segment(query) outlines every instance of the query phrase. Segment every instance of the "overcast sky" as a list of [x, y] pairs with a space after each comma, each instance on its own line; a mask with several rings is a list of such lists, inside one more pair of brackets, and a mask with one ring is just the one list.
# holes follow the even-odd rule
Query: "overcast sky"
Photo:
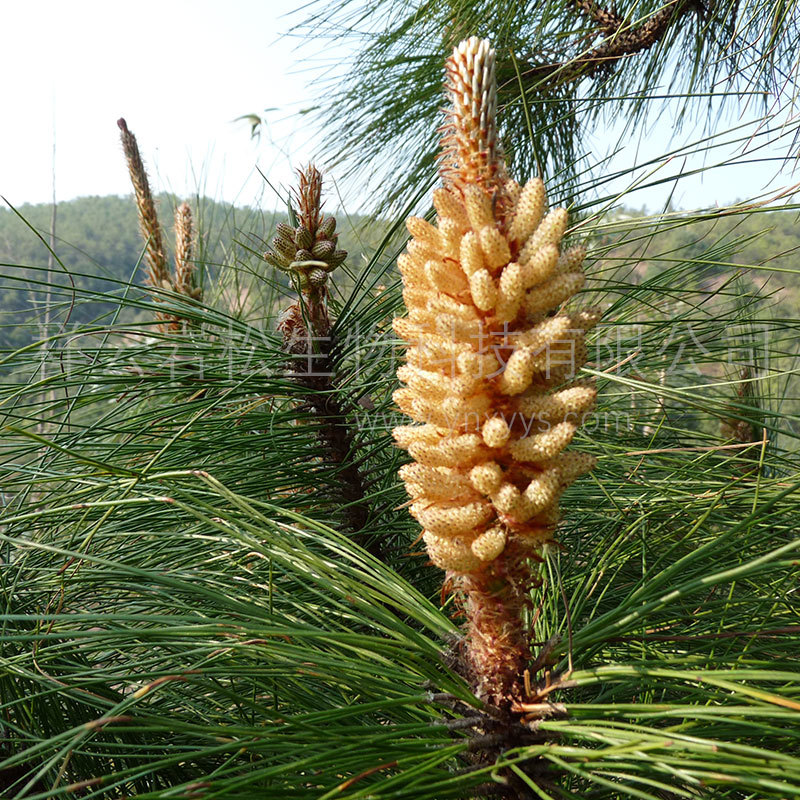
[[[286, 15], [300, 4], [286, 0], [167, 0], [126, 3], [110, 0], [29, 0], [15, 4], [5, 0], [0, 18], [0, 46], [4, 67], [0, 95], [4, 123], [0, 128], [0, 192], [13, 204], [49, 201], [52, 193], [51, 165], [54, 129], [56, 140], [56, 192], [61, 201], [84, 195], [129, 194], [130, 186], [118, 143], [117, 118], [123, 115], [138, 139], [156, 191], [170, 190], [184, 196], [200, 190], [215, 198], [274, 207], [274, 196], [255, 169], [257, 165], [275, 185], [291, 182], [291, 169], [314, 155], [307, 119], [295, 113], [309, 104], [308, 71], [293, 50], [296, 42], [280, 37], [291, 25]], [[723, 204], [799, 180], [775, 163], [763, 162], [747, 167], [710, 172], [700, 178], [682, 181], [673, 199], [679, 208]], [[644, 138], [632, 142], [603, 173], [662, 156], [673, 131], [667, 114], [657, 118]], [[259, 142], [250, 141], [248, 123], [234, 121], [238, 116], [271, 108], [268, 135]], [[657, 209], [675, 188], [669, 183], [630, 197], [626, 202]], [[700, 166], [679, 157], [658, 168], [657, 179]], [[611, 131], [586, 143], [593, 153], [603, 153], [615, 142]], [[761, 156], [776, 157], [780, 149], [768, 148]], [[611, 186], [620, 191], [629, 179]]]

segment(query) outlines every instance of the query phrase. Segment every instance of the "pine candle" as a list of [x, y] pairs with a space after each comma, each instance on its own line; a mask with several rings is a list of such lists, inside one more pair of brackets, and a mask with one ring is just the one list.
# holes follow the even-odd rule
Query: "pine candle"
[[522, 188], [508, 177], [496, 131], [495, 55], [488, 42], [474, 37], [461, 43], [446, 62], [446, 90], [450, 104], [442, 139], [441, 174], [444, 186], [434, 191], [436, 225], [412, 216], [406, 224], [412, 237], [399, 263], [408, 315], [394, 320], [395, 333], [408, 343], [406, 362], [397, 372], [404, 386], [393, 395], [396, 403], [416, 424], [395, 428], [393, 437], [415, 459], [399, 472], [413, 501], [410, 511], [423, 527], [423, 538], [432, 563], [446, 571], [468, 619], [466, 667], [478, 695], [500, 705], [519, 697], [519, 679], [530, 656], [523, 618], [532, 583], [531, 559], [538, 559], [559, 518], [559, 497], [567, 486], [593, 466], [594, 458], [584, 453], [563, 452], [596, 399], [592, 381], [567, 381], [586, 360], [585, 333], [600, 320], [596, 309], [556, 314], [559, 307], [583, 287], [584, 247], [559, 248], [567, 226], [567, 212], [560, 207], [547, 213], [543, 181], [533, 178]]

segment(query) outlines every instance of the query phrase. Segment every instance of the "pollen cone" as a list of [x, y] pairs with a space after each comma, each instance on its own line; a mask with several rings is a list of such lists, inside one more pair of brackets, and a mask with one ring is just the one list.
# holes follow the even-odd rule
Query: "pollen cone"
[[459, 44], [447, 62], [445, 87], [450, 103], [442, 140], [441, 173], [444, 186], [434, 191], [435, 225], [413, 216], [406, 223], [412, 238], [399, 261], [408, 316], [395, 319], [395, 331], [408, 345], [406, 362], [397, 372], [404, 386], [395, 393], [395, 402], [414, 422], [393, 430], [396, 441], [414, 460], [399, 472], [413, 501], [410, 513], [420, 522], [430, 560], [446, 572], [467, 616], [466, 670], [478, 695], [501, 706], [519, 696], [520, 677], [530, 656], [523, 618], [533, 582], [531, 560], [540, 560], [541, 546], [552, 539], [559, 516], [559, 498], [566, 487], [595, 464], [592, 455], [565, 451], [597, 395], [591, 381], [573, 379], [587, 357], [585, 335], [601, 316], [596, 310], [558, 311], [584, 285], [582, 246], [561, 249], [568, 213], [560, 207], [548, 211], [543, 183], [537, 177], [521, 187], [508, 177], [498, 141], [495, 120], [494, 52], [486, 41], [473, 38]]

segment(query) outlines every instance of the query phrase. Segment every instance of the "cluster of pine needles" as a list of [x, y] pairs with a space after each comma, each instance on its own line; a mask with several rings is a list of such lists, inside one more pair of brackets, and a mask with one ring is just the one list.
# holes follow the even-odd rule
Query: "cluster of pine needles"
[[[0, 796], [9, 800], [227, 798], [436, 800], [497, 797], [551, 800], [749, 800], [800, 796], [800, 706], [798, 558], [800, 408], [795, 390], [797, 319], [773, 318], [763, 295], [728, 275], [745, 240], [719, 219], [745, 220], [753, 206], [657, 217], [574, 214], [570, 235], [587, 242], [585, 304], [604, 308], [603, 322], [586, 336], [587, 358], [577, 377], [598, 387], [593, 419], [574, 432], [574, 445], [597, 461], [593, 471], [559, 495], [566, 513], [540, 561], [532, 560], [523, 622], [529, 654], [514, 703], [502, 706], [479, 697], [464, 670], [463, 622], [417, 539], [420, 532], [397, 474], [408, 458], [392, 441], [400, 343], [390, 327], [404, 305], [397, 260], [406, 244], [403, 221], [420, 207], [416, 197], [397, 219], [381, 220], [379, 246], [356, 253], [358, 239], [322, 207], [321, 175], [307, 167], [290, 213], [257, 248], [235, 247], [209, 287], [188, 205], [178, 206], [173, 267], [135, 137], [120, 123], [142, 229], [146, 300], [127, 279], [113, 284], [118, 310], [150, 314], [144, 322], [122, 324], [107, 316], [56, 329], [27, 347], [2, 354], [0, 489]], [[7, 278], [24, 292], [46, 290], [61, 316], [110, 297], [51, 279], [45, 266], [14, 265]], [[224, 301], [254, 285], [272, 299], [250, 315]], [[659, 237], [668, 229], [686, 234], [678, 248]], [[238, 223], [225, 242], [242, 241]]]

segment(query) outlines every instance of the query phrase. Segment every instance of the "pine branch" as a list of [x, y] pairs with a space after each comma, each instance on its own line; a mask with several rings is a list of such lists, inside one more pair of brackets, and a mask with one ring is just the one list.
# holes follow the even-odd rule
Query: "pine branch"
[[[320, 314], [311, 313], [312, 280], [298, 289], [295, 371], [287, 381], [288, 347], [262, 325], [275, 317], [273, 297], [258, 308], [258, 324], [198, 301], [192, 313], [205, 335], [173, 337], [169, 356], [136, 326], [85, 317], [68, 333], [71, 351], [43, 343], [2, 355], [9, 379], [0, 383], [6, 426], [0, 442], [0, 595], [4, 606], [0, 656], [0, 795], [12, 797], [212, 796], [282, 798], [574, 798], [756, 797], [777, 800], [800, 794], [797, 564], [800, 474], [798, 470], [797, 315], [766, 316], [752, 282], [730, 283], [723, 275], [756, 258], [748, 273], [795, 275], [794, 265], [745, 254], [730, 225], [764, 223], [755, 203], [702, 214], [584, 218], [579, 229], [591, 246], [586, 273], [593, 302], [614, 307], [600, 331], [590, 334], [591, 360], [583, 369], [600, 383], [597, 423], [577, 430], [580, 450], [600, 457], [591, 478], [564, 489], [563, 506], [571, 510], [537, 575], [543, 581], [527, 620], [533, 659], [521, 677], [525, 695], [506, 711], [478, 702], [457, 672], [467, 644], [437, 606], [422, 554], [403, 574], [368, 557], [332, 524], [363, 498], [372, 536], [412, 535], [395, 476], [399, 456], [384, 434], [394, 381], [388, 354], [350, 369], [365, 343], [343, 341], [355, 328], [385, 331], [400, 301], [389, 243], [381, 246], [353, 288], [341, 281], [340, 341], [314, 342], [314, 335], [332, 336], [325, 282], [315, 275]], [[450, 132], [479, 147], [462, 165], [484, 184], [489, 208], [470, 200], [473, 216], [500, 213], [499, 230], [512, 232], [519, 186], [492, 179], [492, 129], [473, 128], [471, 117]], [[417, 279], [451, 315], [460, 309], [447, 299], [473, 293], [430, 258], [430, 245], [443, 244], [425, 220], [411, 219]], [[297, 227], [273, 257], [301, 282], [336, 261], [332, 238], [306, 259], [297, 259]], [[54, 301], [107, 304], [114, 295], [79, 283], [70, 292], [50, 275]], [[375, 400], [371, 439], [348, 440], [356, 408], [349, 398], [368, 395]], [[553, 404], [529, 394], [518, 408], [549, 417], [570, 398], [588, 398], [580, 384]], [[424, 402], [439, 339], [428, 336], [414, 376]], [[738, 435], [756, 440], [757, 475], [737, 474]], [[433, 464], [418, 473], [432, 490], [471, 489]], [[3, 275], [45, 286], [46, 269], [30, 260]], [[148, 309], [124, 279], [115, 282], [124, 315]], [[249, 280], [259, 265], [227, 264], [220, 279]], [[615, 22], [587, 2], [581, 10], [597, 29]], [[494, 531], [469, 552], [486, 555], [504, 539]], [[487, 302], [493, 291], [485, 276], [474, 279], [475, 297]], [[441, 215], [457, 223], [459, 207], [438, 194]], [[42, 357], [49, 358], [47, 398], [35, 377]], [[479, 598], [490, 613], [507, 611], [504, 596]], [[357, 466], [369, 494], [365, 498], [347, 470]], [[479, 250], [469, 246], [463, 263], [474, 266]], [[542, 187], [533, 180], [526, 199], [535, 201]], [[739, 380], [724, 368], [733, 352]], [[633, 57], [631, 72], [653, 62]], [[494, 470], [474, 475], [483, 486]], [[511, 487], [496, 502], [514, 501]]]
[[703, 8], [698, 0], [669, 0], [664, 7], [643, 22], [626, 27], [625, 20], [612, 10], [605, 9], [593, 0], [575, 0], [576, 7], [596, 24], [596, 28], [585, 35], [588, 40], [603, 35], [603, 42], [588, 52], [575, 58], [539, 64], [528, 62], [519, 65], [523, 83], [538, 90], [550, 89], [603, 73], [607, 74], [612, 71], [624, 60], [648, 50], [681, 24], [690, 14], [699, 13]]
[[340, 489], [346, 524], [355, 541], [378, 558], [384, 557], [381, 542], [363, 533], [370, 514], [365, 486], [354, 457], [355, 443], [335, 379], [334, 339], [327, 304], [328, 275], [345, 260], [347, 252], [337, 248], [336, 219], [322, 214], [322, 174], [311, 164], [304, 169], [299, 171], [299, 187], [296, 193], [299, 215], [297, 227], [280, 222], [271, 248], [264, 256], [267, 262], [296, 276], [301, 289], [299, 299], [283, 312], [278, 322], [278, 328], [283, 337], [285, 351], [293, 357], [291, 376], [310, 392], [304, 402], [320, 421], [319, 435], [332, 465], [336, 466], [341, 482]]
[[[353, 536], [353, 540], [377, 558], [383, 559], [385, 555], [380, 541], [366, 534], [364, 530], [369, 518], [369, 506], [366, 489], [355, 459], [355, 442], [348, 419], [348, 413], [340, 398], [341, 392], [335, 381], [334, 339], [329, 326], [324, 335], [302, 337], [305, 326], [301, 316], [297, 314], [299, 307], [295, 305], [288, 310], [292, 313], [292, 325], [288, 326], [286, 314], [283, 319], [284, 340], [290, 352], [300, 358], [292, 362], [291, 370], [293, 378], [310, 392], [303, 403], [312, 410], [319, 423], [318, 433], [329, 458], [328, 463], [336, 468], [340, 479], [339, 487], [346, 527]], [[291, 330], [290, 338], [286, 338], [286, 330]]]

